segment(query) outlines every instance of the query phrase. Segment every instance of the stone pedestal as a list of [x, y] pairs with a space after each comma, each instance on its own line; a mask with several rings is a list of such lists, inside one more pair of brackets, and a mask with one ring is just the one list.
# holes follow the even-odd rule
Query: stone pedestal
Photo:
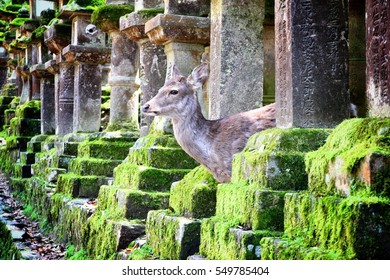
[[41, 109], [41, 134], [55, 134], [55, 95], [54, 76], [46, 69], [44, 64], [36, 64], [31, 67], [30, 70], [32, 74], [39, 82], [40, 89]]
[[281, 128], [300, 127], [334, 127], [349, 116], [348, 67], [348, 4], [346, 0], [340, 1], [328, 0], [324, 1], [316, 0], [308, 0], [300, 1], [286, 0], [275, 5], [276, 59], [276, 86], [277, 112], [277, 126]]
[[210, 106], [211, 118], [215, 119], [236, 113], [257, 108], [262, 106], [263, 91], [263, 68], [264, 62], [263, 39], [264, 1], [246, 1], [222, 0], [211, 0], [211, 14], [210, 77], [209, 81], [211, 102]]
[[73, 63], [67, 63], [62, 56], [62, 49], [70, 43], [71, 37], [71, 26], [67, 24], [57, 24], [51, 26], [44, 34], [44, 38], [45, 44], [51, 52], [55, 53], [56, 60], [52, 60], [45, 63], [45, 68], [54, 75], [54, 82], [55, 86], [54, 90], [55, 114], [55, 134], [62, 136], [73, 131], [73, 114], [74, 68]]
[[[138, 43], [139, 51], [139, 73], [141, 96], [140, 103], [141, 101], [141, 106], [154, 97], [165, 82], [166, 70], [166, 56], [164, 52], [164, 47], [151, 43], [144, 31], [147, 19], [136, 12], [135, 12], [121, 18], [120, 25], [121, 31], [127, 35], [129, 39]], [[154, 118], [150, 116], [145, 116], [141, 111], [140, 135], [144, 136], [148, 134], [150, 125]]]
[[100, 127], [101, 109], [101, 64], [107, 63], [110, 59], [111, 50], [105, 46], [105, 34], [90, 22], [90, 13], [76, 12], [71, 13], [72, 25], [72, 31], [71, 44], [66, 47], [62, 50], [62, 55], [66, 58], [67, 62], [74, 63], [74, 91], [73, 132], [90, 132], [99, 131]]
[[[193, 69], [201, 62], [201, 58], [205, 48], [209, 41], [210, 37], [210, 23], [208, 18], [169, 14], [161, 14], [148, 21], [145, 25], [145, 31], [152, 43], [159, 45], [164, 45], [165, 53], [167, 57], [167, 66], [166, 79], [170, 79], [172, 75], [172, 69], [173, 65], [176, 65], [184, 75], [190, 74]], [[166, 122], [159, 118], [155, 118], [156, 129], [167, 130]], [[200, 103], [203, 100], [199, 99]]]
[[366, 82], [369, 111], [369, 115], [373, 117], [390, 117], [390, 65], [389, 61], [390, 57], [390, 3], [387, 1], [366, 0], [366, 73]]

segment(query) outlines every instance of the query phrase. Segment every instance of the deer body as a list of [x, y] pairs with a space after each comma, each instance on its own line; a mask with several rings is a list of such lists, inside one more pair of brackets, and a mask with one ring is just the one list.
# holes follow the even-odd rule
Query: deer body
[[218, 120], [209, 120], [205, 119], [201, 112], [201, 108], [198, 102], [195, 89], [204, 83], [208, 76], [208, 64], [200, 64], [191, 74], [188, 79], [181, 75], [178, 70], [174, 68], [173, 78], [166, 82], [154, 98], [144, 105], [143, 110], [146, 114], [166, 116], [172, 118], [173, 128], [175, 137], [181, 147], [191, 156], [197, 161], [208, 169], [219, 182], [226, 182], [230, 181], [232, 165], [232, 159], [234, 154], [243, 150], [250, 136], [257, 132], [268, 128], [275, 127], [275, 105], [273, 104], [257, 109], [225, 117]]

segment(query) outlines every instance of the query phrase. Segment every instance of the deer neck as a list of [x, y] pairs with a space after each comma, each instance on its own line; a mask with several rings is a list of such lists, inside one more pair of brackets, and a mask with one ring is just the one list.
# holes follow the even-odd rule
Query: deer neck
[[206, 120], [201, 112], [200, 106], [198, 104], [198, 108], [192, 112], [187, 112], [183, 118], [173, 118], [172, 120], [174, 133], [176, 139], [180, 145], [185, 151], [196, 159], [201, 162], [203, 158], [208, 156], [205, 151], [205, 146], [208, 146], [210, 139], [208, 140], [210, 127], [209, 120]]

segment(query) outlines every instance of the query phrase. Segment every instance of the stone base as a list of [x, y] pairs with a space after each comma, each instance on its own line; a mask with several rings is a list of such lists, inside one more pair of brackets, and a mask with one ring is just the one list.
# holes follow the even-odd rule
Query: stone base
[[68, 195], [74, 198], [96, 198], [99, 192], [100, 186], [104, 185], [108, 183], [108, 181], [105, 176], [81, 176], [76, 174], [69, 173], [58, 176], [57, 187], [57, 192], [64, 193], [62, 194]]
[[237, 228], [238, 224], [237, 220], [214, 217], [213, 218], [207, 219], [202, 222], [201, 229], [201, 236], [200, 253], [208, 259], [231, 260], [238, 260], [261, 259], [261, 253], [260, 240], [264, 237], [277, 236], [281, 236], [283, 232], [245, 230], [240, 228]]
[[87, 158], [75, 158], [70, 162], [69, 171], [70, 172], [80, 175], [86, 175], [105, 176], [109, 176], [107, 177], [113, 176], [113, 171], [115, 167], [119, 165], [123, 161], [119, 160], [109, 160], [105, 159]]
[[217, 186], [218, 182], [213, 177], [202, 165], [194, 169], [189, 173], [179, 182], [172, 184], [170, 192], [170, 199], [169, 204], [170, 206], [176, 214], [190, 218], [201, 218], [210, 217], [215, 214], [216, 198]]
[[283, 231], [284, 199], [286, 192], [284, 191], [274, 191], [262, 189], [255, 185], [222, 184], [218, 186], [217, 197], [216, 215], [228, 217], [239, 221], [240, 225], [253, 230], [262, 230]]
[[265, 189], [280, 190], [301, 190], [307, 188], [307, 178], [304, 159], [306, 153], [317, 149], [324, 144], [329, 132], [328, 130], [318, 129], [281, 129], [275, 128], [260, 132], [252, 136], [249, 140], [243, 152], [236, 154], [233, 160], [232, 182], [237, 183], [255, 184]]
[[[290, 239], [301, 239], [301, 243], [302, 247], [318, 247], [319, 250], [327, 250], [338, 254], [337, 258], [354, 259], [388, 259], [390, 256], [390, 238], [388, 234], [390, 230], [390, 202], [386, 199], [378, 197], [351, 196], [347, 198], [341, 198], [338, 196], [316, 197], [314, 195], [306, 193], [286, 194], [285, 213], [285, 230], [286, 236]], [[303, 256], [299, 249], [294, 252], [287, 252], [281, 253], [280, 257], [295, 259]]]
[[387, 139], [390, 137], [390, 118], [376, 119], [365, 118], [367, 119], [351, 119], [345, 121], [335, 128], [329, 137], [325, 145], [316, 151], [308, 154], [306, 158], [306, 162], [309, 182], [310, 185], [309, 190], [314, 193], [331, 195], [340, 194], [347, 196], [356, 194], [360, 192], [372, 192], [379, 195], [390, 196], [390, 184], [388, 179], [390, 176], [390, 153]]
[[187, 219], [187, 218], [171, 216], [169, 215], [169, 211], [151, 211], [149, 212], [146, 224], [147, 241], [153, 248], [153, 253], [161, 259], [170, 259], [172, 260], [185, 259], [189, 256], [199, 251], [200, 237], [200, 221]]

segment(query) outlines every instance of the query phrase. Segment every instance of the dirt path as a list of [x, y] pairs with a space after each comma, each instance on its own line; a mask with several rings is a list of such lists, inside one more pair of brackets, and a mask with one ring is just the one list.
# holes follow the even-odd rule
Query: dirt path
[[60, 260], [64, 258], [65, 252], [65, 248], [60, 244], [55, 243], [51, 237], [43, 234], [39, 228], [39, 222], [31, 220], [23, 213], [23, 209], [17, 199], [14, 198], [9, 189], [9, 183], [5, 174], [0, 173], [0, 219], [7, 224], [8, 229], [10, 230], [15, 244], [21, 252], [24, 259]]

